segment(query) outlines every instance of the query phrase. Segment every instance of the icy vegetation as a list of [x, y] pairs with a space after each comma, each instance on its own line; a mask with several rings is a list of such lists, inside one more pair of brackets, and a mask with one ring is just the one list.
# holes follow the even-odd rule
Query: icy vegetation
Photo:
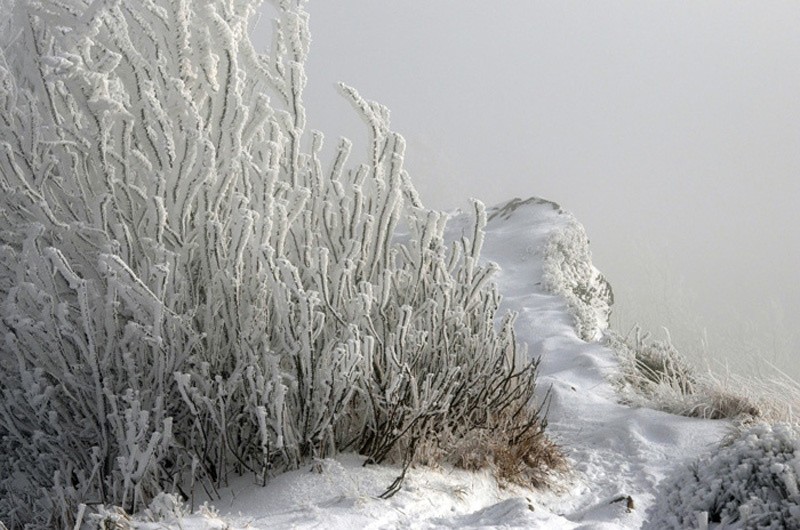
[[544, 251], [545, 255], [543, 281], [547, 289], [564, 297], [568, 303], [575, 322], [576, 331], [581, 338], [588, 341], [600, 338], [607, 327], [613, 303], [613, 292], [610, 285], [600, 272], [592, 264], [588, 238], [582, 225], [573, 219], [568, 226], [551, 237]]
[[424, 209], [404, 168], [404, 140], [390, 129], [388, 110], [343, 84], [339, 89], [366, 123], [370, 139], [366, 162], [350, 163], [351, 142], [341, 138], [330, 162], [321, 160], [323, 134], [307, 131], [303, 97], [310, 40], [304, 1], [273, 0], [273, 45], [266, 55], [254, 50], [247, 34], [259, 0], [0, 1], [5, 18], [0, 26], [0, 520], [9, 528], [136, 528], [417, 527], [635, 528], [650, 525], [798, 525], [798, 437], [795, 427], [754, 425], [705, 456], [731, 428], [730, 417], [792, 419], [792, 404], [773, 392], [771, 399], [720, 403], [671, 345], [637, 334], [624, 338], [606, 329], [613, 299], [609, 284], [592, 264], [586, 232], [573, 216], [542, 199], [514, 200], [487, 211], [479, 201], [455, 216]]
[[[701, 528], [705, 519], [711, 529], [723, 528], [710, 510], [699, 520], [694, 506], [675, 504], [675, 494], [666, 494], [674, 476], [690, 466], [706, 466], [701, 481], [690, 487], [700, 491], [714, 483], [727, 484], [730, 467], [706, 465], [720, 452], [719, 441], [733, 433], [731, 421], [686, 417], [621, 403], [614, 382], [621, 372], [617, 354], [599, 341], [584, 341], [576, 334], [574, 318], [565, 297], [549, 293], [541, 282], [549, 240], [575, 222], [573, 217], [540, 200], [514, 201], [488, 210], [483, 259], [496, 261], [501, 268], [496, 277], [504, 299], [500, 307], [520, 313], [515, 325], [518, 339], [541, 357], [538, 373], [539, 395], [549, 394], [547, 433], [559, 442], [571, 468], [555, 476], [550, 490], [534, 490], [499, 481], [488, 469], [472, 473], [446, 465], [434, 467], [414, 466], [408, 469], [405, 481], [393, 497], [384, 500], [375, 494], [401, 470], [391, 466], [363, 466], [364, 457], [348, 453], [318, 460], [272, 479], [259, 488], [250, 476], [230, 481], [208, 505], [179, 505], [169, 497], [159, 497], [148, 509], [134, 517], [109, 508], [96, 515], [146, 530], [227, 528], [233, 530], [279, 528], [501, 528], [583, 529], [660, 528], [660, 514], [684, 518], [686, 528]], [[446, 239], [457, 240], [473, 226], [470, 214], [460, 213], [448, 219]], [[757, 485], [770, 499], [785, 495], [777, 482]], [[783, 432], [791, 443], [798, 443], [789, 430], [758, 425], [755, 432]], [[773, 460], [784, 462], [792, 458], [781, 456]], [[747, 479], [744, 468], [737, 476]]]
[[620, 370], [614, 381], [623, 400], [633, 405], [650, 407], [676, 414], [713, 419], [734, 418], [745, 421], [761, 417], [788, 418], [782, 414], [775, 399], [757, 389], [755, 381], [738, 381], [739, 386], [726, 382], [709, 371], [704, 372], [694, 367], [673, 345], [668, 334], [664, 340], [652, 339], [650, 334], [635, 326], [626, 337], [611, 329], [605, 336], [605, 344], [616, 352], [620, 365]]
[[660, 486], [662, 499], [652, 510], [647, 528], [658, 529], [707, 528], [709, 523], [720, 523], [724, 528], [771, 529], [800, 528], [800, 435], [796, 427], [784, 424], [760, 425], [739, 432], [713, 452], [678, 470]]
[[[359, 451], [373, 463], [398, 462], [399, 474], [383, 495], [395, 494], [412, 462], [443, 463], [499, 469], [512, 481], [541, 484], [561, 457], [544, 436], [539, 411], [532, 404], [537, 364], [518, 351], [510, 314], [495, 326], [500, 295], [490, 281], [495, 266], [479, 263], [485, 218], [484, 208], [476, 202], [470, 233], [447, 247], [443, 240], [445, 216], [423, 209], [403, 167], [404, 140], [389, 129], [389, 111], [344, 85], [341, 90], [368, 124], [372, 144], [366, 163], [350, 166], [350, 142], [341, 139], [334, 160], [325, 167], [320, 157], [322, 134], [305, 132], [304, 65], [309, 49], [308, 17], [300, 2], [276, 1], [273, 47], [265, 56], [254, 51], [248, 36], [249, 21], [260, 2], [253, 0], [207, 1], [169, 0], [20, 2], [6, 4], [0, 75], [0, 519], [12, 528], [72, 527], [102, 504], [137, 513], [165, 491], [191, 499], [198, 490], [213, 493], [238, 474], [248, 473], [262, 483], [275, 474], [344, 449]], [[393, 236], [399, 224], [410, 234], [405, 244], [396, 243]]]

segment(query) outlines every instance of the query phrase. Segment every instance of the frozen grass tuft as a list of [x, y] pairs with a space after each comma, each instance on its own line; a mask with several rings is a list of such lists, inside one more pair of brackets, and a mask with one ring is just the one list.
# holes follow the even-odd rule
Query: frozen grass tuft
[[761, 377], [747, 377], [727, 372], [723, 375], [709, 369], [701, 370], [694, 367], [672, 344], [668, 331], [664, 340], [652, 339], [650, 334], [642, 331], [639, 326], [635, 326], [625, 337], [611, 330], [606, 333], [606, 344], [616, 352], [620, 363], [620, 372], [615, 383], [625, 402], [638, 406], [645, 406], [680, 415], [712, 419], [730, 418], [746, 423], [757, 419], [796, 423], [795, 411], [800, 404], [800, 385], [785, 374], [778, 372], [769, 378]]
[[[547, 487], [553, 474], [567, 469], [567, 463], [560, 448], [545, 436], [543, 420], [537, 429], [518, 429], [514, 431], [501, 428], [503, 424], [517, 424], [523, 427], [524, 423], [512, 422], [501, 419], [492, 420], [488, 429], [473, 431], [470, 435], [457, 440], [451, 453], [451, 461], [455, 466], [468, 470], [490, 469], [500, 485], [511, 484], [527, 487]], [[524, 422], [537, 421], [536, 418], [528, 417]]]

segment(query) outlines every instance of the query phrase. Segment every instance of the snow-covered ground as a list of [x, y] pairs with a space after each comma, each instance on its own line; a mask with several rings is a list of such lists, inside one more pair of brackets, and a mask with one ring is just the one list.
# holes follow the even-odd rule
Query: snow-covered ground
[[[728, 422], [693, 419], [619, 404], [607, 377], [617, 369], [613, 353], [598, 342], [584, 342], [577, 337], [566, 302], [542, 287], [543, 250], [549, 238], [574, 222], [572, 216], [547, 201], [528, 200], [490, 216], [483, 251], [484, 260], [496, 262], [502, 267], [496, 278], [506, 309], [518, 313], [516, 328], [518, 340], [527, 345], [529, 356], [541, 358], [539, 381], [540, 398], [549, 390], [548, 434], [567, 454], [572, 469], [556, 479], [554, 489], [543, 491], [499, 487], [488, 472], [474, 473], [450, 469], [412, 469], [399, 492], [388, 500], [378, 498], [400, 471], [386, 466], [362, 466], [363, 458], [347, 453], [274, 478], [264, 487], [255, 485], [253, 479], [246, 476], [220, 493], [220, 498], [205, 506], [194, 506], [195, 513], [172, 522], [141, 524], [141, 528], [228, 529], [315, 528], [367, 529], [372, 528], [609, 528], [641, 528], [648, 508], [654, 501], [658, 482], [680, 463], [702, 454], [725, 435]], [[452, 238], [469, 232], [473, 221], [466, 215], [454, 215], [448, 226]]]

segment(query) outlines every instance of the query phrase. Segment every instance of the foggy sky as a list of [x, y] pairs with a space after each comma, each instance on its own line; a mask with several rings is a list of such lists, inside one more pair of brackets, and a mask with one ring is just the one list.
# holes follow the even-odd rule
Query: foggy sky
[[[322, 130], [332, 146], [340, 134], [362, 142], [367, 132], [349, 105], [333, 88], [341, 80], [392, 109], [392, 126], [408, 140], [406, 164], [425, 204], [436, 209], [454, 209], [474, 196], [489, 205], [515, 197], [541, 196], [560, 203], [583, 223], [591, 239], [595, 264], [607, 275], [618, 294], [618, 307], [626, 322], [639, 319], [680, 328], [680, 319], [696, 321], [713, 334], [741, 343], [740, 328], [754, 328], [764, 357], [799, 376], [795, 342], [776, 346], [771, 321], [782, 312], [791, 330], [800, 308], [800, 284], [796, 270], [800, 259], [800, 2], [597, 2], [509, 0], [482, 1], [466, 0], [310, 0], [312, 42], [306, 99], [310, 127]], [[672, 299], [664, 292], [679, 290]]]

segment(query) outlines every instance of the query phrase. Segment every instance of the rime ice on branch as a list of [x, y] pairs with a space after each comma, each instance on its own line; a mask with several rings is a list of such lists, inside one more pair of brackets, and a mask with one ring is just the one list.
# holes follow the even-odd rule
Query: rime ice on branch
[[[106, 503], [137, 511], [163, 490], [190, 497], [196, 487], [211, 493], [234, 473], [251, 472], [260, 478], [341, 449], [357, 449], [376, 461], [456, 460], [460, 440], [480, 440], [483, 432], [503, 432], [506, 446], [544, 439], [537, 411], [529, 407], [536, 367], [516, 351], [511, 318], [494, 328], [499, 296], [489, 280], [492, 269], [477, 265], [485, 213], [476, 202], [476, 236], [446, 249], [442, 237], [446, 217], [423, 208], [403, 167], [404, 139], [389, 130], [388, 111], [345, 86], [341, 89], [368, 123], [372, 142], [367, 162], [349, 166], [350, 142], [342, 139], [329, 169], [320, 159], [322, 134], [305, 134], [304, 65], [309, 49], [308, 17], [301, 2], [274, 1], [276, 16], [270, 53], [258, 54], [248, 38], [249, 22], [260, 2], [244, 0], [17, 1], [5, 26], [0, 71], [0, 455], [0, 518], [12, 527], [72, 527], [82, 504]], [[409, 226], [411, 240], [401, 246], [392, 237], [399, 223]]]

